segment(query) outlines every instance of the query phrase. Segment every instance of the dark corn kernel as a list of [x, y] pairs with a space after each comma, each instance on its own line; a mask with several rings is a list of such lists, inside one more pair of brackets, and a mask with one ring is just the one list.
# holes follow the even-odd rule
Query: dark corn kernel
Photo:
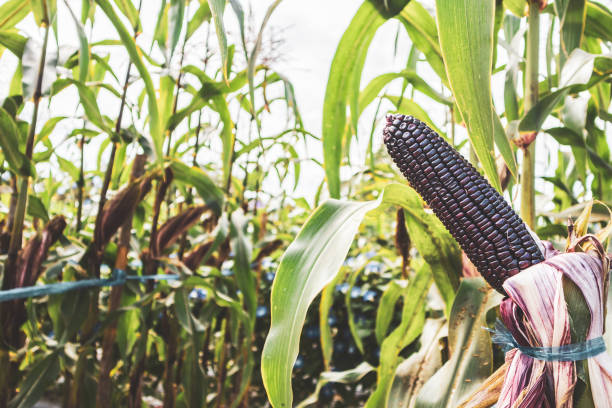
[[[424, 199], [458, 242], [468, 257], [491, 286], [504, 294], [502, 285], [505, 280], [522, 270], [542, 261], [543, 257], [535, 242], [523, 223], [500, 194], [455, 150], [435, 132], [419, 121], [408, 115], [388, 115], [387, 126], [383, 131], [385, 144], [390, 155], [411, 185]], [[397, 142], [404, 140], [406, 147]]]

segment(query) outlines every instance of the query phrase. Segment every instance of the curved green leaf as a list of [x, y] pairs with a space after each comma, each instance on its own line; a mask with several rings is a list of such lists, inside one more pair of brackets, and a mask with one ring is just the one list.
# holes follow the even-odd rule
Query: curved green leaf
[[[493, 49], [493, 37], [495, 0], [436, 0], [436, 7], [441, 49], [443, 54], [451, 89], [468, 130], [468, 135], [488, 179], [497, 190], [501, 191], [495, 160], [493, 137], [496, 133], [495, 120], [499, 120], [492, 105], [491, 80]], [[511, 172], [516, 175], [516, 166], [509, 141], [505, 137], [499, 139], [503, 144], [499, 148]]]
[[115, 12], [108, 0], [96, 0], [96, 2], [104, 12], [117, 31], [121, 40], [129, 55], [132, 62], [137, 69], [144, 82], [146, 95], [148, 100], [149, 128], [155, 151], [159, 165], [163, 160], [163, 133], [161, 127], [159, 112], [158, 112], [155, 88], [148, 70], [141, 59], [139, 51], [133, 39]]
[[431, 269], [428, 264], [422, 263], [417, 269], [417, 273], [410, 281], [403, 294], [403, 306], [401, 323], [389, 336], [385, 338], [381, 346], [380, 357], [380, 364], [377, 371], [378, 375], [376, 388], [368, 400], [365, 406], [367, 408], [386, 407], [389, 394], [391, 390], [397, 367], [401, 361], [399, 355], [401, 351], [421, 334], [425, 320], [425, 298], [432, 282]]
[[173, 160], [170, 165], [175, 179], [180, 182], [190, 186], [193, 186], [204, 201], [218, 216], [221, 212], [224, 197], [222, 192], [206, 174], [200, 169], [196, 167], [189, 167], [183, 163], [177, 160]]
[[9, 0], [0, 6], [0, 29], [8, 29], [13, 27], [27, 16], [31, 10], [28, 2], [21, 0]]
[[30, 175], [30, 163], [27, 157], [19, 150], [20, 140], [19, 130], [17, 125], [12, 117], [4, 108], [0, 108], [0, 147], [2, 148], [2, 152], [12, 169], [17, 173], [26, 176]]
[[209, 0], [210, 11], [214, 22], [220, 50], [222, 63], [222, 72], [224, 80], [228, 81], [228, 49], [223, 17], [226, 4], [226, 0]]
[[359, 116], [367, 106], [378, 96], [380, 92], [387, 84], [396, 79], [401, 78], [405, 80], [408, 83], [412, 84], [414, 88], [436, 101], [449, 106], [453, 106], [453, 102], [435, 90], [412, 69], [406, 69], [396, 73], [394, 72], [380, 75], [371, 80], [365, 88], [361, 92], [359, 98]]
[[378, 206], [378, 202], [343, 202], [335, 200], [329, 200], [317, 209], [308, 220], [296, 238], [288, 248], [282, 258], [273, 284], [271, 296], [271, 327], [266, 340], [262, 354], [262, 376], [272, 407], [291, 407], [293, 396], [291, 388], [291, 371], [298, 354], [299, 338], [309, 305], [320, 291], [335, 277], [348, 251], [359, 226], [366, 213]]
[[[394, 315], [395, 306], [405, 288], [405, 281], [392, 280], [381, 296], [379, 305], [377, 311], [375, 326], [375, 335], [378, 344], [381, 344], [386, 337], [389, 326]], [[404, 283], [403, 287], [401, 283]]]
[[[346, 125], [347, 106], [353, 94], [356, 105], [359, 93], [359, 86], [360, 78], [367, 51], [376, 31], [385, 21], [371, 2], [364, 2], [355, 15], [342, 37], [334, 55], [327, 84], [323, 109], [322, 138], [323, 147], [324, 167], [329, 191], [332, 198], [340, 198], [340, 169], [343, 153], [344, 137]], [[356, 114], [358, 109], [350, 109]], [[357, 120], [354, 114], [353, 119]]]
[[[426, 214], [416, 192], [405, 185], [392, 184], [387, 186], [376, 201], [361, 202], [329, 200], [316, 209], [284, 254], [276, 274], [271, 293], [271, 325], [262, 354], [262, 376], [270, 401], [274, 407], [290, 407], [292, 403], [291, 372], [298, 353], [300, 335], [309, 305], [323, 288], [336, 277], [361, 222], [366, 213], [383, 205], [402, 205], [413, 218], [412, 223], [406, 221], [411, 235], [415, 240], [415, 245], [427, 262], [428, 276], [432, 274], [445, 299], [452, 299], [456, 268], [450, 258], [454, 255], [458, 258], [458, 253], [448, 247], [448, 243], [441, 239], [444, 233], [450, 236], [433, 214]], [[409, 339], [418, 336], [423, 321], [416, 319], [414, 324], [402, 329], [404, 334], [401, 338]], [[412, 302], [405, 302], [405, 307]]]
[[83, 26], [72, 10], [67, 0], [64, 1], [74, 22], [76, 29], [79, 41], [80, 46], [79, 53], [79, 81], [84, 83], [87, 78], [88, 73], [89, 59], [89, 48], [86, 34]]
[[482, 278], [465, 278], [461, 283], [450, 315], [448, 339], [450, 358], [427, 382], [420, 391], [415, 408], [441, 408], [445, 407], [452, 408], [457, 407], [465, 397], [472, 393], [492, 372], [493, 366], [492, 346], [489, 332], [482, 328], [486, 325], [486, 314], [489, 309], [499, 303], [501, 296], [490, 289]]

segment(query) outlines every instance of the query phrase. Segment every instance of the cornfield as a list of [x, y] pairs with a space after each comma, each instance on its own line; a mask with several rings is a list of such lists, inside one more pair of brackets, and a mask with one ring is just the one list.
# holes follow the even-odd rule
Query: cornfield
[[[583, 0], [364, 0], [350, 8], [324, 2], [212, 0], [3, 0], [0, 4], [0, 302], [0, 407], [386, 407], [607, 408], [612, 406], [612, 370], [608, 278], [612, 253], [612, 159], [611, 155], [612, 15], [609, 3]], [[315, 45], [323, 52], [330, 49], [328, 75], [320, 80], [316, 114], [302, 115], [301, 76], [284, 58], [305, 51], [285, 38], [294, 30], [314, 30], [322, 25], [308, 17], [289, 22], [276, 18], [282, 10], [313, 8], [342, 34], [318, 33], [331, 41]], [[390, 68], [371, 57], [379, 49], [392, 50]], [[343, 10], [348, 26], [340, 26], [337, 10]]]

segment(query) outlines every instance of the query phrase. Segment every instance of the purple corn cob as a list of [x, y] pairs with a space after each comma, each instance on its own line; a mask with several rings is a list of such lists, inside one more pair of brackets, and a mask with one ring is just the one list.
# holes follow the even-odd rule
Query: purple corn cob
[[506, 279], [531, 266], [544, 260], [539, 248], [522, 221], [498, 192], [450, 145], [424, 123], [410, 116], [398, 114], [387, 116], [387, 124], [383, 132], [385, 144], [390, 155], [409, 183], [423, 198], [457, 241], [470, 259], [490, 285], [503, 294], [502, 284]]

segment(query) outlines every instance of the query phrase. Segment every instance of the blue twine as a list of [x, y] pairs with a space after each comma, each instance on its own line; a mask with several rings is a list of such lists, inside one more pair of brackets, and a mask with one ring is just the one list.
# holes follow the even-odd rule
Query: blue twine
[[124, 270], [114, 269], [111, 278], [105, 279], [91, 279], [69, 282], [65, 282], [16, 288], [8, 290], [0, 291], [0, 302], [3, 302], [18, 299], [59, 294], [74, 290], [95, 287], [124, 285], [128, 280], [143, 282], [151, 280], [175, 280], [181, 277], [175, 274], [143, 275], [145, 276], [133, 275], [127, 275]]
[[577, 361], [584, 360], [602, 353], [606, 351], [606, 346], [602, 336], [579, 343], [552, 347], [530, 347], [519, 345], [510, 332], [498, 318], [495, 323], [495, 330], [485, 329], [493, 333], [492, 340], [494, 344], [499, 344], [505, 353], [514, 348], [519, 349], [522, 353], [535, 359], [551, 362], [556, 361]]

